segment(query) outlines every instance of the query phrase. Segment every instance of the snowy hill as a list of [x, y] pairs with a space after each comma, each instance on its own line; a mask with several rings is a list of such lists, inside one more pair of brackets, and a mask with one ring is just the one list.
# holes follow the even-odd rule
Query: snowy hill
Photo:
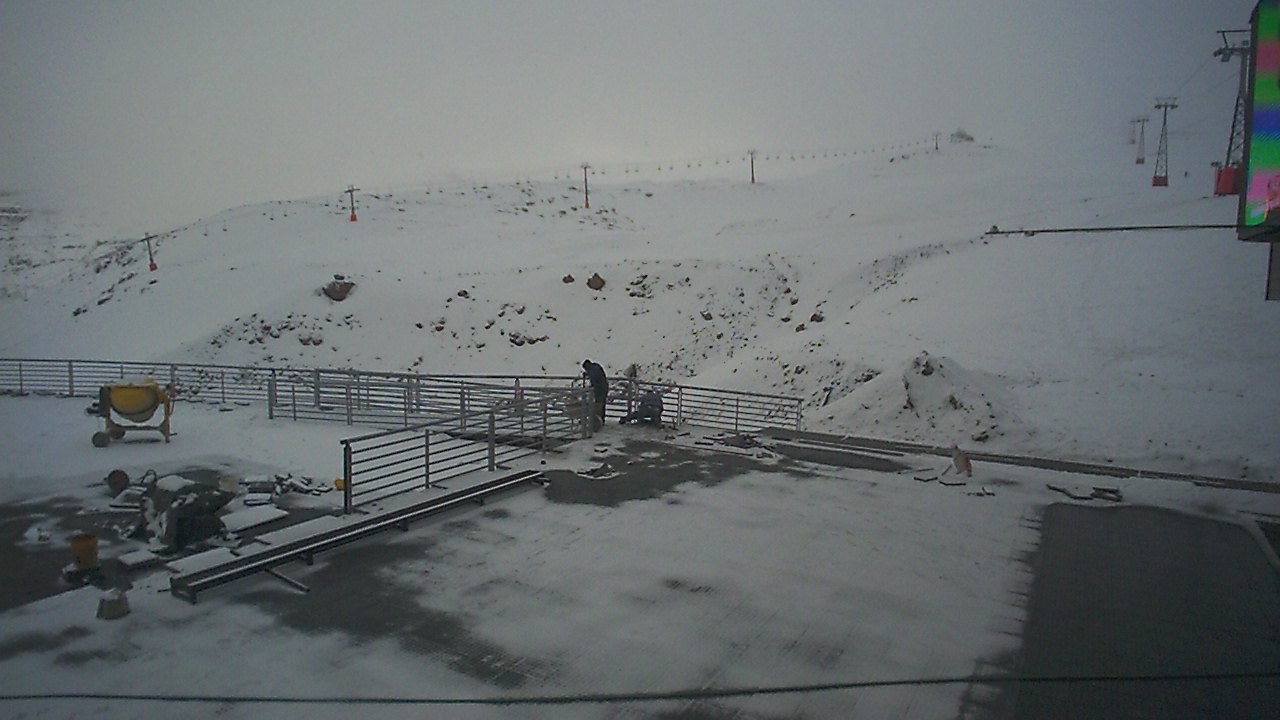
[[[1233, 222], [1236, 199], [1210, 197], [1207, 169], [1152, 189], [1148, 167], [1134, 166], [1129, 146], [1101, 147], [1053, 161], [1000, 148], [961, 144], [832, 158], [803, 167], [758, 161], [755, 186], [734, 166], [734, 177], [615, 173], [591, 179], [590, 209], [583, 207], [581, 180], [535, 180], [356, 194], [358, 222], [350, 222], [344, 196], [242, 206], [161, 234], [151, 242], [158, 269], [150, 273], [147, 245], [136, 241], [109, 242], [14, 211], [6, 228], [0, 355], [454, 372], [574, 374], [584, 356], [599, 360], [611, 374], [636, 363], [643, 378], [802, 396], [808, 429], [1272, 480], [1280, 463], [1273, 419], [1280, 396], [1280, 306], [1262, 302], [1266, 247], [1239, 243], [1229, 231], [985, 237], [988, 228]], [[337, 277], [355, 285], [340, 303], [321, 291]], [[586, 283], [596, 273], [606, 282], [598, 291]]]

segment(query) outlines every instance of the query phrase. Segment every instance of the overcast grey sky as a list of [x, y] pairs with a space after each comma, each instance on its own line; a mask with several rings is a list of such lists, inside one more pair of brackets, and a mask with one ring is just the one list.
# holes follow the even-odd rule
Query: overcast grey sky
[[1230, 127], [1230, 109], [1235, 65], [1204, 62], [1220, 44], [1216, 29], [1246, 28], [1255, 0], [847, 0], [843, 2], [614, 0], [497, 2], [149, 0], [100, 1], [0, 0], [0, 190], [70, 194], [80, 206], [108, 207], [119, 232], [160, 231], [242, 203], [333, 193], [349, 185], [388, 187], [463, 178], [506, 179], [579, 163], [676, 159], [761, 149], [857, 148], [966, 128], [980, 139], [1023, 149], [1042, 139], [1122, 136], [1134, 114], [1150, 112], [1154, 96], [1190, 92], [1180, 116], [1188, 122], [1218, 122]]

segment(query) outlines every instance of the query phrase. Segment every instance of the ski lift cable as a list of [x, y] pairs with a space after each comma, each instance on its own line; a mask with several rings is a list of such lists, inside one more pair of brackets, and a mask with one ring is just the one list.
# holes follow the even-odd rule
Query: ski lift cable
[[1177, 96], [1199, 75], [1210, 62], [1216, 59], [1212, 54], [1206, 56], [1204, 60], [1201, 64], [1190, 76], [1186, 78], [1172, 95]]

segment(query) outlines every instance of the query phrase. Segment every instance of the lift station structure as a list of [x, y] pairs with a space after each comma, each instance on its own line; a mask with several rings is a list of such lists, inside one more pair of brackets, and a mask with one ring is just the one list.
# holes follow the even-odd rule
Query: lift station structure
[[1237, 57], [1240, 61], [1239, 83], [1233, 116], [1232, 126], [1224, 162], [1217, 168], [1214, 193], [1219, 196], [1240, 194], [1243, 175], [1245, 124], [1251, 49], [1248, 39], [1233, 43], [1229, 36], [1241, 34], [1248, 35], [1250, 30], [1219, 30], [1224, 45], [1212, 54], [1226, 64]]

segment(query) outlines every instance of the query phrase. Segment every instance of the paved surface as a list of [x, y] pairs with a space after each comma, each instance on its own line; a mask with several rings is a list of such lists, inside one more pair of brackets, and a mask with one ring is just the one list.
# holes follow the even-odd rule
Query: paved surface
[[[98, 538], [102, 574], [93, 578], [94, 584], [104, 588], [127, 585], [130, 574], [114, 559], [126, 550], [142, 548], [142, 544], [129, 538], [139, 520], [139, 510], [109, 508], [109, 496], [104, 485], [92, 503], [66, 498], [55, 498], [0, 506], [0, 546], [9, 550], [0, 554], [0, 577], [6, 578], [0, 585], [0, 612], [64, 592], [82, 586], [65, 580], [62, 571], [74, 562], [67, 538], [79, 533], [90, 533]], [[286, 495], [281, 504], [290, 512], [289, 517], [259, 525], [238, 534], [243, 538], [250, 538], [327, 513], [332, 510], [310, 506], [298, 506]], [[223, 474], [237, 475], [232, 469], [188, 468], [173, 473], [194, 481], [215, 484]], [[32, 528], [43, 528], [51, 536], [46, 542], [31, 537]]]
[[77, 532], [89, 532], [103, 537], [119, 535], [116, 525], [127, 521], [123, 514], [88, 516], [78, 515], [81, 505], [64, 499], [43, 502], [0, 506], [0, 544], [5, 550], [0, 556], [0, 574], [6, 579], [0, 585], [0, 613], [67, 590], [70, 586], [61, 579], [61, 570], [71, 562], [73, 557], [67, 544], [33, 541], [27, 537], [32, 527], [41, 523], [59, 528], [62, 535], [69, 536]]
[[[1040, 468], [1062, 472], [1116, 478], [1144, 477], [1186, 482], [1204, 486], [1267, 493], [1280, 493], [1280, 483], [1255, 481], [1152, 470], [1107, 464], [1089, 463], [1041, 457], [984, 452], [975, 448], [966, 448], [970, 459], [976, 462], [996, 463], [1005, 465]], [[779, 440], [797, 440], [844, 447], [853, 450], [879, 450], [899, 454], [950, 456], [949, 448], [916, 443], [850, 436], [834, 436], [826, 434], [777, 428], [762, 430], [763, 435]]]
[[[1063, 496], [1044, 490], [1048, 470], [978, 468], [979, 479], [958, 488], [915, 479], [941, 469], [938, 458], [869, 450], [843, 451], [832, 437], [773, 456], [745, 443], [700, 443], [649, 432], [616, 430], [593, 441], [592, 469], [548, 471], [551, 484], [320, 555], [315, 565], [281, 568], [312, 588], [305, 596], [267, 576], [213, 590], [196, 611], [169, 597], [139, 597], [135, 621], [169, 627], [165, 616], [263, 610], [290, 637], [350, 637], [348, 654], [331, 662], [357, 670], [367, 649], [389, 644], [431, 668], [436, 662], [492, 693], [648, 692], [681, 688], [782, 686], [987, 673], [1016, 676], [1215, 674], [1280, 669], [1280, 572], [1239, 524], [1128, 504], [1058, 502]], [[1269, 680], [897, 686], [757, 697], [472, 710], [467, 717], [758, 719], [836, 717], [871, 718], [1247, 718], [1280, 716], [1280, 686]], [[115, 672], [78, 645], [93, 640], [74, 627], [63, 633], [0, 634], [0, 664], [41, 652], [57, 666], [93, 657], [95, 672]], [[152, 657], [115, 650], [121, 683]], [[436, 684], [400, 691], [453, 696], [486, 693]], [[1007, 638], [1008, 652], [978, 657], [993, 635]], [[938, 621], [950, 615], [988, 618], [980, 628]], [[925, 547], [907, 561], [895, 554], [903, 547]]]
[[[1110, 681], [1103, 679], [1074, 683], [1031, 683], [1006, 687], [988, 715], [993, 718], [1073, 719], [1078, 718], [1280, 718], [1280, 576], [1259, 549], [1256, 538], [1237, 525], [1160, 509], [1137, 507], [1091, 507], [1055, 503], [1044, 512], [1041, 544], [1033, 562], [1035, 572], [1020, 662], [1013, 663], [1016, 674], [1034, 677], [1074, 677], [1179, 676], [1179, 680]], [[1198, 676], [1250, 674], [1268, 670], [1279, 674], [1270, 678], [1194, 679]]]

